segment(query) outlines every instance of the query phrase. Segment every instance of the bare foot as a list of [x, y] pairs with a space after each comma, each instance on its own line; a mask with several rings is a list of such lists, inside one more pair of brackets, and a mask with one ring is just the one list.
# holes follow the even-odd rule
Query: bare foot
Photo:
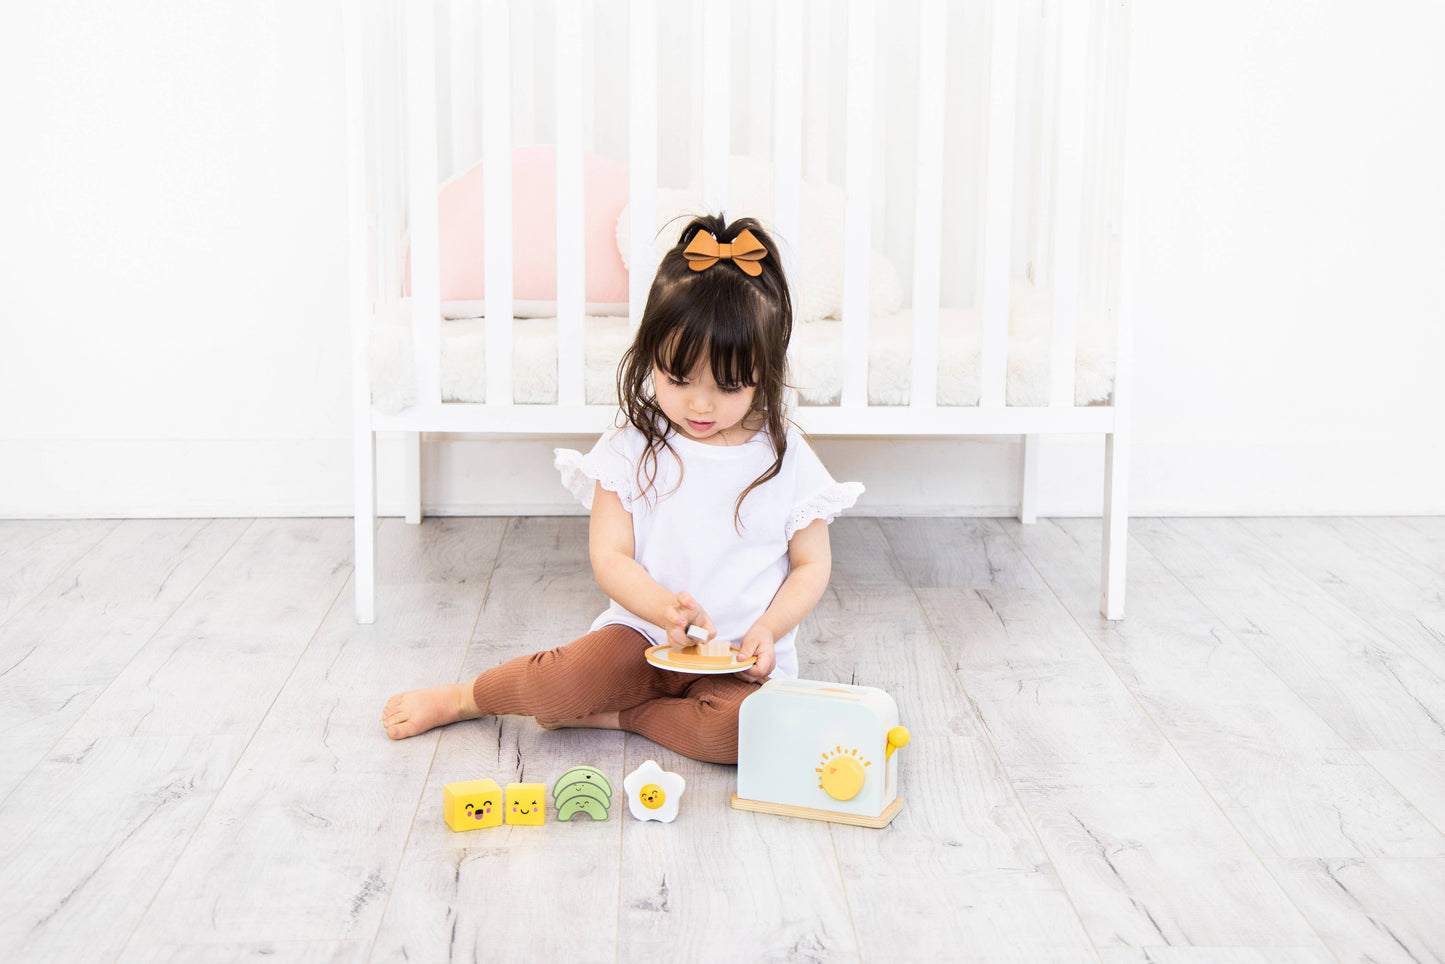
[[539, 725], [546, 729], [553, 730], [563, 728], [584, 727], [589, 728], [620, 729], [619, 717], [620, 713], [615, 711], [594, 714], [581, 718], [562, 721], [537, 721]]
[[396, 741], [428, 731], [437, 726], [465, 719], [474, 719], [483, 715], [473, 701], [471, 684], [447, 684], [397, 694], [388, 701], [384, 709], [382, 719], [388, 736]]

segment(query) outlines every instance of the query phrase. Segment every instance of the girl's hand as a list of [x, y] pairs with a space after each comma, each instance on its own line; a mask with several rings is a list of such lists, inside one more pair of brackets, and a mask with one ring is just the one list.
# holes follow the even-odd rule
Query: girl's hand
[[666, 608], [664, 616], [667, 621], [666, 628], [668, 645], [676, 650], [697, 644], [699, 641], [686, 636], [686, 631], [689, 625], [696, 625], [706, 630], [710, 642], [716, 635], [716, 631], [710, 618], [702, 608], [686, 591], [678, 593], [673, 605]]
[[766, 680], [776, 666], [775, 647], [775, 639], [772, 632], [760, 624], [754, 624], [744, 635], [740, 641], [738, 659], [745, 660], [756, 654], [757, 663], [737, 674], [741, 679], [752, 681]]

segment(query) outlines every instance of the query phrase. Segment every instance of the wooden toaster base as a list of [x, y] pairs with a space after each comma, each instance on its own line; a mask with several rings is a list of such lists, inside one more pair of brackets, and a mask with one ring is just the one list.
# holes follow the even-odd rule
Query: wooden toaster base
[[903, 805], [901, 797], [896, 798], [882, 813], [875, 817], [842, 813], [799, 806], [758, 801], [741, 798], [735, 794], [731, 797], [731, 806], [736, 809], [825, 821], [872, 828], [882, 828], [888, 825], [901, 810]]

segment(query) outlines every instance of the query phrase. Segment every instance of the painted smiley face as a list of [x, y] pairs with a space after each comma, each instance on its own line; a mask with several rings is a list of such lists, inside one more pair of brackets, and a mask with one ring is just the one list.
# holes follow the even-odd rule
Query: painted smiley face
[[499, 806], [502, 800], [501, 788], [491, 779], [447, 784], [444, 790], [444, 818], [453, 831], [461, 831], [498, 826], [503, 823], [503, 814]]
[[538, 783], [512, 783], [507, 786], [505, 797], [506, 823], [511, 824], [541, 825], [545, 819], [545, 785]]
[[676, 819], [686, 784], [681, 775], [663, 770], [654, 760], [647, 760], [625, 778], [623, 782], [631, 815], [638, 821], [656, 821], [668, 823]]

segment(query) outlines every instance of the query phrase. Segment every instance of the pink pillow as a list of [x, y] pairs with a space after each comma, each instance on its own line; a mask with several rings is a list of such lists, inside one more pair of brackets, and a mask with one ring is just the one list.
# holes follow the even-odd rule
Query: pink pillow
[[[513, 299], [519, 301], [556, 301], [556, 238], [555, 149], [551, 144], [515, 149], [512, 158], [513, 225]], [[587, 153], [584, 157], [584, 210], [585, 302], [624, 303], [628, 301], [628, 272], [622, 262], [616, 245], [616, 220], [628, 200], [628, 173], [625, 165]], [[481, 300], [484, 296], [483, 205], [483, 171], [481, 162], [447, 183], [439, 191], [440, 297], [443, 302]], [[410, 295], [409, 250], [403, 284]]]

